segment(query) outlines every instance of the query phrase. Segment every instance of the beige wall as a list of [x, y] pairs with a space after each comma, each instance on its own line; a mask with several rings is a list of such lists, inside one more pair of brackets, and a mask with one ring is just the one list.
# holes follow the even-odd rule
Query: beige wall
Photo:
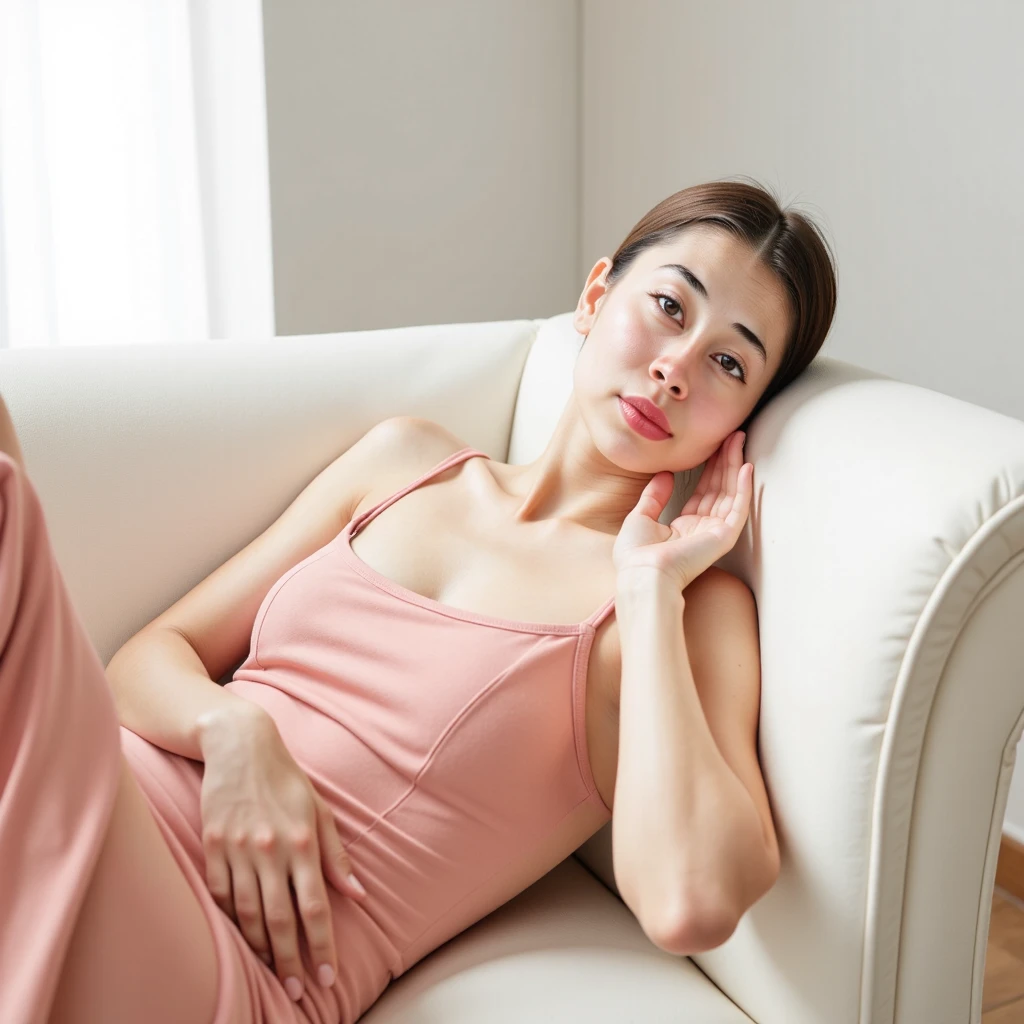
[[840, 298], [826, 353], [1024, 419], [1024, 355], [1019, 297], [1024, 260], [1024, 131], [1024, 75], [1020, 75], [1024, 4], [987, 0], [975, 5], [922, 0], [884, 0], [855, 4], [784, 0], [769, 4], [583, 0], [583, 65], [582, 254], [586, 269], [611, 250], [646, 210], [676, 189], [719, 177], [746, 173], [776, 188], [784, 201], [801, 201], [822, 220], [838, 251]]
[[279, 335], [550, 316], [575, 306], [578, 233], [577, 3], [573, 0], [516, 0], [515, 4], [457, 0], [310, 3], [263, 0], [276, 326]]

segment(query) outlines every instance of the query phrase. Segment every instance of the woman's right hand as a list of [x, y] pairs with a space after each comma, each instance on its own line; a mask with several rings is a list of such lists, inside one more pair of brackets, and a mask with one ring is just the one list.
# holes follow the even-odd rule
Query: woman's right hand
[[362, 901], [365, 891], [353, 884], [350, 861], [339, 838], [332, 812], [288, 751], [271, 717], [260, 707], [212, 711], [200, 720], [200, 742], [205, 764], [201, 793], [202, 841], [205, 855], [207, 884], [218, 905], [237, 925], [250, 945], [276, 973], [294, 1001], [301, 997], [303, 966], [299, 951], [297, 924], [290, 884], [294, 890], [315, 970], [326, 964], [331, 972], [321, 972], [320, 983], [332, 984], [337, 972], [337, 957], [325, 877], [343, 894]]

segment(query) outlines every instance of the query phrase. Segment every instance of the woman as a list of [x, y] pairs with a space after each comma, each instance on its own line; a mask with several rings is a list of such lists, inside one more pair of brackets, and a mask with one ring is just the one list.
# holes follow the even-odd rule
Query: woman
[[[681, 955], [719, 944], [774, 880], [779, 852], [751, 740], [757, 715], [756, 615], [748, 588], [712, 565], [733, 546], [748, 516], [753, 466], [742, 461], [743, 431], [759, 410], [814, 359], [830, 327], [837, 293], [831, 258], [814, 225], [752, 184], [717, 182], [678, 191], [655, 207], [588, 276], [573, 322], [586, 339], [575, 364], [573, 393], [543, 454], [526, 466], [499, 464], [430, 422], [400, 417], [377, 426], [338, 460], [347, 490], [330, 491], [345, 528], [307, 527], [305, 556], [260, 582], [269, 540], [258, 539], [128, 642], [106, 669], [133, 729], [119, 722], [103, 670], [68, 599], [9, 419], [0, 416], [0, 865], [0, 1019], [7, 1021], [355, 1021], [399, 973], [548, 872], [612, 817], [616, 877], [623, 895], [654, 942]], [[724, 646], [743, 653], [742, 697], [715, 701], [707, 667]], [[671, 525], [659, 523], [676, 473], [707, 463], [692, 498]], [[222, 689], [214, 684], [229, 623], [249, 653]], [[255, 579], [256, 616], [212, 599]], [[312, 484], [278, 522], [310, 520]], [[726, 745], [724, 736], [744, 735], [750, 750]]]

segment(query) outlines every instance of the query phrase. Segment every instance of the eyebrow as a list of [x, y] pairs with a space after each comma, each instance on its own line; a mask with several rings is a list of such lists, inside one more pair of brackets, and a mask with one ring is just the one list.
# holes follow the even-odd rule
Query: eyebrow
[[[685, 266], [678, 264], [667, 264], [657, 269], [668, 269], [673, 271], [684, 279], [707, 301], [708, 293], [702, 282]], [[730, 325], [735, 329], [752, 345], [758, 350], [762, 363], [766, 365], [767, 359], [765, 346], [757, 336], [748, 328], [737, 321]]]

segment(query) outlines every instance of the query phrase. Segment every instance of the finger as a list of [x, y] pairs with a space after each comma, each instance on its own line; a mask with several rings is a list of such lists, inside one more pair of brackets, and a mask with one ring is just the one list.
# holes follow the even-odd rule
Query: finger
[[337, 958], [329, 898], [322, 872], [319, 849], [293, 862], [291, 870], [299, 913], [305, 932], [311, 958], [321, 984], [327, 987], [333, 984], [337, 971]]
[[235, 910], [238, 926], [250, 947], [270, 966], [272, 951], [265, 924], [263, 909], [263, 898], [256, 872], [246, 851], [242, 850], [238, 855], [230, 858]]
[[733, 506], [736, 494], [738, 469], [742, 461], [742, 450], [743, 434], [738, 431], [732, 434], [723, 445], [723, 456], [721, 460], [721, 473], [719, 481], [718, 495], [711, 513], [715, 517], [723, 519], [727, 517]]
[[303, 987], [303, 966], [299, 952], [298, 927], [289, 880], [289, 868], [267, 859], [258, 865], [259, 877], [265, 922], [274, 959], [275, 971], [291, 998], [295, 1001], [301, 998]]
[[352, 873], [351, 863], [338, 834], [336, 824], [331, 810], [318, 795], [316, 799], [317, 809], [318, 837], [322, 869], [327, 879], [341, 892], [360, 901], [367, 896], [365, 890]]
[[643, 489], [635, 505], [629, 514], [631, 516], [644, 516], [657, 520], [671, 495], [674, 485], [674, 475], [668, 471], [658, 471], [652, 476]]
[[745, 462], [738, 471], [737, 494], [726, 520], [728, 526], [738, 532], [743, 526], [747, 517], [752, 490], [751, 482], [753, 473], [753, 465]]
[[754, 468], [753, 463], [746, 463], [741, 467], [739, 479], [739, 489], [742, 496], [742, 513], [745, 515], [748, 510], [752, 496], [752, 484], [754, 472]]
[[742, 465], [742, 435], [737, 433], [730, 443], [730, 449], [726, 472], [725, 489], [725, 495], [729, 502], [729, 506], [725, 510], [726, 515], [734, 507], [737, 494], [738, 479], [739, 471]]
[[720, 497], [723, 461], [721, 446], [716, 453], [714, 467], [709, 480], [707, 489], [698, 506], [698, 513], [703, 516], [711, 516]]
[[215, 901], [222, 911], [237, 924], [237, 920], [233, 903], [230, 871], [225, 854], [222, 834], [213, 832], [203, 832], [206, 884]]
[[723, 446], [723, 451], [716, 469], [715, 487], [713, 492], [714, 502], [708, 515], [714, 518], [722, 518], [728, 511], [729, 496], [728, 489], [729, 475], [731, 467], [732, 453], [731, 441]]
[[710, 478], [713, 472], [715, 463], [718, 457], [718, 453], [716, 450], [705, 463], [700, 478], [680, 514], [694, 514], [698, 511], [700, 503], [708, 489]]

